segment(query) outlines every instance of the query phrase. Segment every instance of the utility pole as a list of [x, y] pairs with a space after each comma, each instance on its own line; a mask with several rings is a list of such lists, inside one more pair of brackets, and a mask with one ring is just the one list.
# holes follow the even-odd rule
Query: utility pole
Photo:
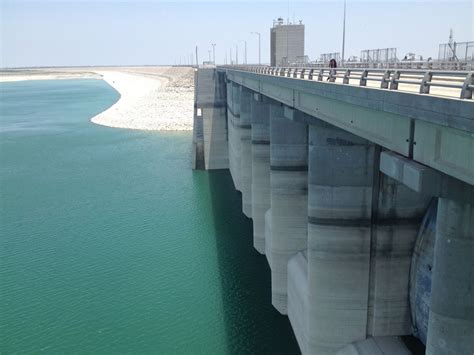
[[215, 48], [216, 44], [214, 43], [210, 44], [212, 45], [213, 51], [213, 62], [214, 66], [216, 64], [215, 61]]
[[258, 62], [260, 66], [261, 64], [261, 33], [257, 32], [251, 32], [251, 34], [255, 34], [258, 35]]
[[342, 53], [341, 64], [342, 68], [344, 66], [344, 62], [345, 42], [345, 32], [346, 14], [346, 0], [344, 0], [344, 7], [343, 24], [343, 30], [342, 47]]

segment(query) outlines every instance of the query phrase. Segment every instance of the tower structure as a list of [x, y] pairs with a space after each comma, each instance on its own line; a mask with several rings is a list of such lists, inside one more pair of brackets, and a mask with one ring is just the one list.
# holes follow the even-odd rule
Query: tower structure
[[273, 24], [273, 26], [270, 31], [271, 33], [271, 50], [270, 48], [271, 56], [270, 61], [272, 66], [286, 66], [304, 61], [304, 35], [305, 27], [300, 20], [299, 24], [294, 24], [290, 23], [284, 24], [284, 20], [280, 16]]

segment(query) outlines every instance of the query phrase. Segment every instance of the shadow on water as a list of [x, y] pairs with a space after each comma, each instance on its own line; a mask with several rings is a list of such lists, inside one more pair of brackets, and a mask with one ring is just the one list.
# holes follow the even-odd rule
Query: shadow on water
[[241, 211], [241, 194], [235, 190], [229, 170], [216, 170], [206, 172], [208, 180], [213, 213], [220, 278], [222, 291], [224, 318], [227, 336], [228, 348], [231, 353], [282, 354], [296, 354], [300, 352], [288, 319], [276, 311], [271, 304], [270, 270], [265, 257], [257, 253], [253, 247], [252, 236], [252, 220], [245, 217]]

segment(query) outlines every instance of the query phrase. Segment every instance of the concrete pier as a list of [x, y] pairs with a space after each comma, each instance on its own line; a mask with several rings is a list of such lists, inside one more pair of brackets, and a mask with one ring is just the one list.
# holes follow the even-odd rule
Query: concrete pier
[[232, 83], [228, 84], [229, 89], [227, 92], [228, 96], [227, 97], [228, 139], [229, 159], [229, 168], [233, 179], [234, 185], [237, 190], [241, 191], [241, 140], [240, 117], [240, 104], [241, 86]]
[[251, 124], [252, 120], [251, 113], [251, 103], [253, 99], [253, 93], [248, 89], [241, 87], [240, 116], [240, 122], [239, 126], [240, 132], [240, 140], [241, 162], [240, 171], [241, 181], [240, 185], [242, 194], [242, 211], [247, 217], [252, 218], [252, 192], [251, 188], [252, 184], [252, 163]]
[[287, 271], [288, 259], [299, 251], [305, 250], [307, 246], [307, 172], [308, 168], [307, 163], [308, 147], [307, 143], [308, 131], [307, 124], [290, 120], [285, 117], [284, 106], [280, 104], [272, 104], [270, 108], [270, 171], [271, 193], [271, 246], [269, 252], [271, 253], [272, 303], [281, 314], [287, 314]]
[[211, 69], [204, 69], [195, 72], [195, 83], [196, 89], [199, 95], [196, 95], [194, 115], [194, 121], [197, 128], [194, 137], [195, 148], [194, 161], [195, 165], [204, 165], [206, 169], [225, 169], [229, 168], [229, 158], [227, 136], [226, 107], [226, 93], [225, 78], [223, 74]]
[[265, 255], [267, 259], [268, 263], [271, 269], [272, 263], [272, 251], [271, 253], [272, 247], [272, 217], [271, 208], [265, 212], [264, 220], [265, 222]]
[[350, 342], [366, 338], [369, 282], [372, 191], [374, 160], [374, 145], [366, 140], [323, 122], [319, 122], [310, 127], [308, 221], [308, 307], [305, 312], [307, 328], [305, 333], [300, 337], [307, 346], [307, 353], [328, 353], [333, 352]]
[[[216, 71], [223, 76], [206, 73], [196, 76], [206, 83], [197, 86], [196, 101], [194, 143], [194, 167], [216, 168], [227, 165], [223, 156], [228, 153], [228, 165], [236, 188], [242, 192], [242, 212], [253, 220], [253, 246], [261, 254], [265, 253], [271, 270], [271, 302], [277, 311], [288, 316], [302, 353], [307, 354], [397, 354], [410, 352], [401, 341], [401, 335], [419, 335], [414, 329], [422, 323], [423, 329], [420, 341], [426, 344], [426, 354], [471, 354], [474, 350], [474, 160], [469, 158], [474, 156], [474, 104], [471, 99], [460, 100], [382, 89], [350, 86], [292, 77], [279, 70], [271, 75], [223, 68]], [[414, 245], [425, 233], [421, 222], [424, 214], [432, 216], [431, 248]], [[410, 291], [414, 289], [431, 296], [431, 300], [413, 297], [410, 305]], [[225, 103], [220, 101], [219, 95], [209, 96], [210, 91], [220, 92], [226, 87]], [[432, 207], [438, 202], [437, 222], [435, 227], [435, 210], [427, 208], [431, 200]], [[226, 113], [221, 107], [227, 107], [227, 128], [221, 122]], [[428, 308], [422, 312], [413, 312], [413, 306]], [[422, 318], [414, 321], [411, 315], [417, 313]], [[414, 260], [423, 260], [414, 266]]]
[[269, 100], [255, 93], [251, 103], [251, 117], [252, 121], [251, 140], [252, 168], [251, 188], [252, 194], [252, 212], [254, 240], [254, 248], [261, 254], [265, 254], [265, 214], [270, 208], [270, 126], [270, 107]]
[[367, 355], [382, 354], [405, 355], [411, 355], [412, 353], [403, 343], [401, 339], [397, 337], [372, 337], [356, 342], [347, 346], [340, 350], [335, 354], [340, 355]]
[[408, 335], [412, 333], [409, 299], [409, 282], [411, 261], [414, 249], [414, 245], [421, 221], [431, 197], [414, 192], [401, 183], [383, 174], [379, 174], [377, 205], [377, 207], [373, 212], [372, 227], [369, 304], [367, 334], [374, 336], [385, 336]]
[[445, 198], [440, 198], [438, 204], [437, 227], [434, 262], [432, 291], [427, 344], [427, 353], [435, 355], [473, 354], [474, 350], [474, 245], [474, 204], [460, 202]]

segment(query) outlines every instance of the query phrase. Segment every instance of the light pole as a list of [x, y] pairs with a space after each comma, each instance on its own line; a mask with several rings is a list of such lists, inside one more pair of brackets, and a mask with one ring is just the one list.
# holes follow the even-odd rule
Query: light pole
[[232, 48], [229, 49], [230, 57], [230, 65], [233, 65], [232, 52]]
[[245, 41], [245, 64], [247, 64], [247, 41]]
[[198, 47], [197, 44], [195, 48], [196, 61], [196, 65], [197, 69], [199, 66], [199, 62], [198, 51]]
[[245, 40], [241, 40], [238, 42], [244, 42], [244, 57], [243, 64], [247, 64], [247, 41]]
[[236, 65], [238, 65], [238, 44], [236, 44]]
[[258, 55], [259, 65], [261, 65], [261, 33], [257, 32], [251, 32], [251, 34], [255, 34], [258, 35]]
[[214, 43], [210, 44], [212, 45], [213, 51], [213, 63], [215, 66], [215, 48], [216, 44]]
[[344, 0], [344, 7], [343, 24], [343, 30], [342, 47], [342, 52], [341, 65], [343, 68], [344, 63], [344, 59], [345, 43], [345, 31], [346, 13], [346, 0]]

